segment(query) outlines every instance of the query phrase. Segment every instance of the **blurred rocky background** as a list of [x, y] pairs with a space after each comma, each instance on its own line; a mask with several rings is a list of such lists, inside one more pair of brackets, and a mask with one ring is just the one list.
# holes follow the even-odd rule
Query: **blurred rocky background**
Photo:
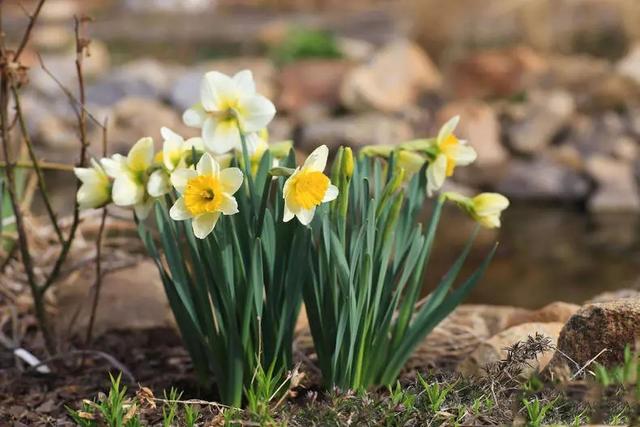
[[[72, 162], [78, 142], [72, 110], [55, 81], [42, 68], [39, 61], [64, 85], [76, 92], [72, 16], [87, 14], [95, 19], [89, 26], [91, 56], [86, 62], [88, 108], [99, 121], [108, 118], [109, 151], [124, 152], [141, 136], [152, 135], [159, 142], [159, 128], [166, 125], [188, 136], [196, 132], [181, 125], [180, 113], [196, 100], [202, 72], [213, 69], [231, 73], [247, 67], [254, 72], [260, 91], [275, 101], [279, 114], [270, 129], [271, 140], [294, 139], [296, 149], [306, 153], [321, 143], [331, 146], [398, 143], [416, 137], [431, 136], [448, 117], [461, 114], [460, 134], [479, 152], [478, 162], [469, 168], [459, 168], [451, 186], [470, 191], [500, 191], [514, 200], [498, 236], [501, 246], [496, 259], [473, 296], [475, 302], [537, 307], [555, 300], [580, 302], [600, 292], [635, 286], [640, 270], [640, 26], [640, 4], [635, 0], [349, 0], [47, 0], [29, 50], [22, 56], [30, 67], [30, 87], [22, 100], [42, 159]], [[463, 244], [473, 224], [452, 210], [441, 230], [441, 240]], [[440, 276], [458, 249], [441, 247], [429, 275]], [[9, 9], [8, 38], [27, 23], [25, 13], [18, 5]], [[485, 231], [471, 261], [480, 260], [497, 235]], [[47, 175], [52, 186], [67, 188], [74, 178], [61, 173]], [[100, 154], [100, 129], [92, 132], [93, 155]], [[68, 207], [67, 196], [58, 199], [58, 210]], [[31, 9], [34, 3], [23, 1], [24, 9]]]

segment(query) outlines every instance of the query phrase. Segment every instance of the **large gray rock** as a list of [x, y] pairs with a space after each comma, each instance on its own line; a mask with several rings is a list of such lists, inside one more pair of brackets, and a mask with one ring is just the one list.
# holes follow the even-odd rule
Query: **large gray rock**
[[586, 178], [580, 174], [552, 160], [544, 158], [540, 158], [528, 161], [522, 160], [514, 160], [509, 164], [504, 177], [498, 184], [497, 190], [511, 198], [531, 200], [549, 200], [580, 201], [585, 199], [589, 191], [590, 185]]
[[87, 87], [87, 102], [99, 105], [110, 106], [127, 97], [133, 97], [155, 99], [164, 99], [168, 98], [171, 86], [182, 67], [163, 64], [153, 59], [140, 59], [128, 63], [115, 69], [110, 73]]
[[575, 110], [575, 102], [569, 93], [562, 91], [552, 91], [550, 92], [535, 92], [531, 93], [529, 102], [514, 112], [513, 123], [508, 126], [507, 130], [509, 142], [514, 150], [524, 154], [537, 153], [550, 144], [555, 136], [568, 124]]
[[596, 190], [589, 200], [588, 207], [591, 211], [600, 212], [640, 211], [640, 195], [632, 164], [603, 155], [594, 155], [587, 160], [586, 164], [587, 170], [596, 182], [597, 186]]
[[442, 79], [439, 71], [424, 51], [414, 43], [405, 39], [401, 39], [388, 44], [375, 54], [369, 63], [356, 67], [346, 76], [341, 89], [341, 96], [343, 104], [348, 108], [355, 111], [374, 110], [389, 112], [401, 111], [409, 105], [414, 104], [423, 91], [440, 89]]
[[303, 128], [301, 139], [301, 150], [310, 151], [319, 145], [325, 144], [332, 148], [341, 145], [348, 145], [354, 147], [359, 147], [372, 144], [390, 144], [399, 143], [410, 139], [413, 135], [412, 129], [405, 121], [379, 113], [365, 113], [367, 114], [354, 115], [311, 122]]

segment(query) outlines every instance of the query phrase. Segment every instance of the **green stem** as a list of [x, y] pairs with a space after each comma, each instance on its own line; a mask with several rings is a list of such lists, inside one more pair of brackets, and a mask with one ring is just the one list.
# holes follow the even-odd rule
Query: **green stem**
[[252, 176], [251, 172], [250, 159], [247, 146], [245, 134], [241, 128], [239, 123], [236, 119], [236, 122], [240, 137], [241, 141], [242, 149], [244, 172], [248, 183], [251, 201], [252, 203], [252, 208], [254, 211], [254, 217], [255, 215], [255, 187]]
[[266, 208], [270, 192], [271, 184], [271, 175], [267, 174], [264, 185], [261, 200], [257, 225], [257, 229], [256, 236], [261, 236], [262, 229], [263, 225]]

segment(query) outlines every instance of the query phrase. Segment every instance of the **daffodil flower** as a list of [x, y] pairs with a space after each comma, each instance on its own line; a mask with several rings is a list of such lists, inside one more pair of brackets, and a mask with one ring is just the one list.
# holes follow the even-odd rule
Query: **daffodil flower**
[[446, 178], [452, 175], [456, 166], [464, 166], [473, 162], [477, 156], [476, 151], [471, 147], [466, 145], [466, 141], [459, 140], [453, 133], [459, 121], [459, 116], [455, 116], [442, 126], [439, 132], [433, 147], [434, 151], [434, 157], [427, 169], [427, 192], [429, 196], [441, 188]]
[[112, 199], [114, 203], [119, 206], [133, 206], [137, 216], [142, 219], [146, 218], [154, 201], [146, 191], [147, 183], [149, 179], [148, 172], [153, 163], [154, 157], [153, 139], [146, 137], [136, 142], [126, 157], [118, 154], [111, 157], [102, 159], [101, 163], [107, 174], [114, 179], [112, 190]]
[[256, 93], [255, 83], [251, 71], [243, 70], [231, 77], [216, 71], [206, 73], [201, 83], [200, 96], [200, 102], [184, 112], [183, 117], [184, 123], [193, 127], [202, 128], [202, 138], [207, 148], [214, 154], [222, 154], [234, 149], [241, 149], [240, 129], [245, 135], [257, 132], [266, 127], [273, 118], [276, 111], [273, 103], [263, 96]]
[[471, 198], [455, 193], [444, 193], [444, 197], [456, 203], [481, 225], [487, 228], [498, 228], [501, 224], [501, 214], [509, 205], [509, 200], [504, 196], [498, 193], [482, 193]]
[[238, 204], [233, 195], [240, 187], [243, 181], [243, 173], [237, 168], [221, 169], [216, 160], [209, 154], [205, 152], [197, 163], [196, 169], [184, 168], [177, 169], [171, 176], [171, 183], [181, 195], [170, 209], [170, 217], [177, 221], [192, 219], [192, 226], [194, 234], [198, 238], [203, 239], [212, 232], [221, 214], [232, 215], [238, 212]]
[[108, 176], [102, 167], [95, 159], [91, 159], [91, 167], [87, 168], [74, 168], [74, 172], [76, 176], [82, 183], [77, 193], [77, 202], [81, 210], [97, 208], [105, 205], [111, 200], [111, 182]]
[[326, 145], [322, 145], [315, 149], [305, 161], [302, 167], [296, 168], [292, 175], [285, 182], [283, 191], [285, 202], [283, 221], [288, 223], [295, 215], [303, 225], [308, 225], [312, 220], [314, 216], [316, 207], [322, 203], [334, 200], [338, 195], [339, 191], [337, 187], [331, 184], [330, 179], [323, 172], [326, 166], [328, 154], [328, 149]]
[[415, 173], [419, 172], [425, 163], [427, 159], [422, 155], [418, 153], [410, 151], [404, 150], [399, 150], [397, 156], [397, 165], [405, 170], [405, 180], [410, 179]]
[[158, 166], [150, 175], [147, 187], [148, 194], [154, 197], [159, 197], [169, 192], [171, 188], [170, 179], [170, 174], [179, 167], [186, 167], [192, 155], [192, 149], [201, 154], [204, 150], [204, 146], [200, 137], [190, 138], [186, 140], [181, 136], [167, 127], [161, 127], [161, 133], [163, 140], [163, 150], [156, 155], [155, 162]]

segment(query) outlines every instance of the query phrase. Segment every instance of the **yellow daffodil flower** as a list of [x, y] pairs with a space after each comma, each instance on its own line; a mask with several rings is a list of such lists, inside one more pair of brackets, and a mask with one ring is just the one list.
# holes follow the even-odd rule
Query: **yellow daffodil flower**
[[77, 193], [77, 202], [81, 210], [97, 208], [105, 205], [111, 200], [111, 182], [108, 176], [102, 167], [95, 159], [91, 159], [91, 167], [87, 168], [74, 168], [74, 172], [76, 176], [82, 183]]
[[424, 156], [418, 153], [410, 151], [404, 150], [398, 150], [397, 161], [398, 166], [405, 170], [405, 179], [408, 180], [416, 173], [420, 171], [420, 170], [427, 160]]
[[184, 112], [183, 118], [184, 124], [202, 129], [202, 138], [207, 148], [214, 154], [222, 154], [234, 149], [241, 149], [241, 141], [238, 124], [243, 133], [247, 135], [262, 130], [273, 118], [276, 112], [274, 104], [263, 96], [256, 93], [255, 83], [251, 71], [243, 70], [231, 77], [216, 71], [206, 73], [201, 83], [200, 102]]
[[459, 140], [453, 133], [459, 121], [459, 116], [455, 116], [442, 126], [435, 141], [434, 146], [435, 156], [427, 168], [427, 192], [429, 196], [441, 188], [446, 178], [452, 175], [456, 166], [464, 166], [473, 162], [477, 156], [476, 151], [471, 147], [466, 145], [466, 141]]
[[243, 173], [237, 168], [221, 169], [216, 160], [210, 154], [206, 153], [201, 156], [195, 169], [185, 168], [179, 168], [171, 176], [171, 183], [181, 195], [170, 209], [170, 217], [177, 221], [192, 219], [193, 232], [196, 237], [203, 239], [212, 232], [221, 214], [232, 215], [238, 212], [238, 204], [233, 195], [240, 187], [243, 181]]
[[139, 140], [131, 149], [126, 157], [118, 154], [111, 157], [102, 159], [101, 163], [108, 176], [114, 178], [112, 189], [112, 199], [114, 203], [119, 206], [133, 206], [138, 217], [142, 219], [146, 218], [153, 203], [153, 199], [149, 195], [146, 190], [147, 183], [149, 179], [148, 172], [153, 163], [154, 157], [153, 139], [146, 137]]
[[501, 214], [509, 205], [509, 200], [504, 196], [498, 193], [482, 193], [471, 198], [455, 193], [445, 193], [444, 197], [456, 203], [481, 225], [487, 228], [498, 228], [501, 224]]
[[338, 188], [330, 183], [330, 179], [323, 173], [326, 166], [328, 155], [328, 149], [326, 145], [322, 145], [314, 150], [305, 161], [302, 167], [297, 168], [284, 184], [283, 195], [285, 202], [283, 221], [288, 223], [295, 215], [303, 225], [309, 225], [314, 216], [316, 207], [322, 203], [334, 200], [338, 195]]

